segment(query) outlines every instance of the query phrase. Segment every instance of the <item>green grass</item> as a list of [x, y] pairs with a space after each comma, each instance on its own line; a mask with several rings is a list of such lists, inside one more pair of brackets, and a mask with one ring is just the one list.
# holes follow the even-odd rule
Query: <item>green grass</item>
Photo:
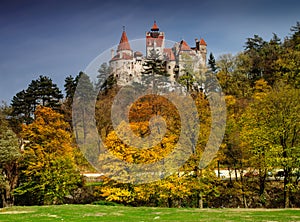
[[61, 205], [57, 206], [43, 206], [21, 207], [16, 207], [0, 209], [0, 221], [3, 222], [7, 221], [12, 222], [24, 222], [35, 221], [39, 222], [48, 221], [68, 221], [72, 222], [91, 221], [128, 221], [132, 222], [143, 221], [217, 221], [263, 221], [267, 222], [284, 221], [300, 221], [300, 210], [294, 209], [211, 209], [187, 209], [183, 208], [179, 209], [173, 208], [172, 209], [166, 208], [129, 207], [117, 206], [87, 205]]

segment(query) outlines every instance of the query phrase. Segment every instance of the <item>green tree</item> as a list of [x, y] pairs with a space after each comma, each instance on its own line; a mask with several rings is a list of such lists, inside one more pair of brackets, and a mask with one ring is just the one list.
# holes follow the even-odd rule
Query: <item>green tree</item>
[[50, 78], [45, 76], [41, 76], [36, 80], [32, 80], [27, 89], [20, 92], [16, 94], [13, 98], [11, 103], [12, 109], [12, 116], [15, 118], [20, 120], [20, 122], [28, 124], [32, 122], [34, 118], [34, 113], [37, 106], [40, 105], [50, 107], [56, 110], [60, 108], [60, 100], [64, 97], [56, 84], [54, 84]]
[[66, 99], [68, 103], [72, 104], [73, 100], [73, 97], [76, 89], [78, 78], [77, 76], [75, 79], [71, 76], [67, 76], [69, 77], [66, 77], [64, 87], [66, 95]]
[[217, 70], [217, 68], [215, 59], [213, 53], [212, 55], [212, 51], [209, 56], [208, 63], [210, 69], [214, 74]]
[[0, 112], [0, 184], [1, 202], [2, 200], [1, 206], [6, 207], [14, 205], [14, 198], [13, 193], [14, 189], [17, 185], [18, 177], [18, 161], [21, 155], [20, 152], [18, 139], [14, 132], [10, 129], [7, 122]]
[[250, 82], [248, 78], [247, 79], [248, 71], [249, 57], [242, 53], [235, 56], [228, 54], [221, 55], [216, 62], [219, 69], [217, 75], [218, 80], [223, 92], [227, 95], [231, 95], [237, 98], [248, 98], [251, 91]]
[[286, 47], [291, 49], [299, 51], [300, 49], [300, 23], [298, 20], [295, 25], [290, 28], [291, 33], [292, 32], [290, 37], [287, 38], [284, 44]]
[[[82, 122], [77, 122], [73, 121], [74, 130], [76, 135], [76, 138], [79, 138], [79, 132], [78, 134], [79, 129], [82, 129], [83, 134], [83, 138], [82, 143], [85, 143], [87, 137], [89, 124], [90, 120], [87, 118], [89, 117], [88, 113], [93, 109], [94, 109], [94, 102], [96, 99], [96, 94], [93, 83], [91, 81], [88, 75], [83, 72], [80, 72], [78, 76], [77, 78], [76, 76], [77, 82], [76, 91], [74, 95], [73, 102], [73, 118], [75, 114], [78, 117], [75, 119], [80, 119], [81, 121]], [[75, 104], [75, 108], [74, 110], [74, 106]]]
[[106, 90], [106, 91], [111, 88], [117, 83], [116, 79], [112, 73], [112, 68], [106, 63], [102, 63], [98, 71], [99, 75], [97, 75], [97, 79], [96, 88], [98, 90]]
[[68, 125], [64, 120], [62, 115], [54, 111], [50, 108], [44, 107], [37, 107], [35, 114], [36, 116], [35, 120], [30, 125], [25, 125], [22, 133], [22, 137], [30, 142], [25, 145], [21, 167], [20, 184], [18, 188], [16, 188], [16, 193], [19, 197], [20, 202], [24, 204], [59, 204], [64, 202], [64, 198], [82, 185], [82, 180], [80, 175], [76, 168], [74, 157], [74, 151], [72, 145], [72, 141], [70, 133], [67, 131]]
[[160, 56], [153, 48], [150, 52], [149, 58], [148, 58], [143, 65], [144, 70], [142, 73], [142, 83], [145, 85], [150, 85], [151, 83], [152, 90], [156, 90], [156, 88], [161, 82], [164, 83], [165, 83], [166, 79], [161, 77], [164, 76], [169, 76], [169, 75], [166, 71], [165, 63], [164, 61], [160, 59]]
[[289, 84], [295, 87], [296, 88], [300, 88], [300, 49], [299, 51], [287, 48], [284, 51], [280, 57], [276, 62], [276, 66], [275, 67], [276, 69], [274, 73], [278, 78], [279, 80], [283, 81], [287, 84]]
[[245, 47], [245, 52], [250, 58], [250, 69], [248, 74], [248, 78], [254, 82], [263, 76], [263, 62], [261, 57], [261, 53], [262, 49], [266, 43], [260, 36], [256, 35], [255, 34], [253, 38], [247, 38], [246, 44]]
[[186, 54], [182, 54], [182, 60], [184, 61], [182, 70], [183, 74], [178, 77], [177, 82], [182, 85], [186, 87], [187, 92], [193, 91], [198, 88], [196, 87], [195, 86], [196, 82], [194, 68], [194, 62], [190, 55]]
[[292, 172], [300, 167], [300, 136], [300, 128], [299, 124], [300, 118], [300, 104], [299, 106], [300, 90], [289, 87], [289, 86], [281, 85], [277, 86], [263, 97], [260, 97], [254, 101], [245, 113], [243, 118], [245, 119], [243, 129], [243, 134], [252, 151], [263, 177], [265, 177], [265, 174], [270, 165], [274, 168], [283, 169], [284, 173], [284, 207], [290, 207], [290, 195], [292, 191], [297, 189], [298, 186], [293, 182]]

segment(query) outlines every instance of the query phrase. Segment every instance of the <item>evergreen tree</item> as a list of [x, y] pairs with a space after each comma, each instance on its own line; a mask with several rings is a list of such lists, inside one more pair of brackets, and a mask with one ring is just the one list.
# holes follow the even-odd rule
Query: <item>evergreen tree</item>
[[106, 90], [112, 88], [117, 82], [114, 76], [113, 76], [111, 67], [106, 63], [102, 63], [99, 70], [98, 71], [99, 75], [97, 75], [97, 80], [98, 78], [96, 85], [96, 89], [99, 90]]
[[215, 73], [217, 69], [216, 62], [214, 57], [212, 53], [211, 52], [209, 56], [208, 63], [209, 67], [213, 73]]
[[66, 99], [71, 101], [68, 102], [72, 103], [74, 94], [76, 89], [77, 83], [76, 79], [75, 79], [71, 76], [67, 76], [69, 77], [66, 77], [64, 86], [66, 94]]
[[290, 30], [292, 31], [291, 42], [291, 44], [292, 48], [298, 51], [300, 50], [300, 22], [298, 21], [295, 26], [292, 26]]
[[160, 82], [165, 82], [166, 80], [167, 79], [163, 78], [164, 81], [162, 81], [162, 76], [166, 77], [170, 75], [166, 72], [165, 62], [160, 58], [160, 54], [155, 51], [155, 49], [153, 49], [150, 51], [149, 58], [143, 65], [144, 70], [142, 73], [142, 83], [147, 85], [152, 84], [152, 89], [155, 90], [156, 88], [160, 83]]
[[34, 113], [37, 106], [40, 105], [50, 107], [56, 110], [60, 109], [60, 100], [64, 97], [56, 84], [54, 84], [50, 78], [45, 76], [40, 76], [37, 80], [33, 80], [29, 85], [27, 89], [20, 92], [15, 95], [12, 100], [11, 105], [13, 110], [11, 115], [20, 121], [20, 122], [24, 122], [28, 124], [33, 121]]
[[83, 72], [80, 72], [78, 76], [76, 78], [76, 91], [73, 98], [73, 108], [72, 106], [73, 112], [73, 116], [77, 116], [78, 117], [74, 119], [79, 119], [83, 121], [81, 123], [73, 121], [73, 126], [75, 126], [75, 131], [77, 139], [78, 137], [78, 130], [77, 126], [83, 130], [83, 142], [84, 144], [86, 140], [88, 124], [91, 110], [94, 109], [96, 98], [96, 92], [94, 88], [94, 86], [90, 79], [88, 75]]
[[249, 56], [250, 60], [249, 59], [250, 65], [250, 69], [248, 75], [248, 77], [252, 82], [253, 85], [256, 80], [261, 79], [264, 74], [264, 70], [263, 68], [264, 64], [261, 55], [262, 57], [262, 49], [266, 44], [266, 43], [260, 36], [256, 35], [255, 34], [253, 38], [247, 38], [246, 44], [245, 47], [245, 54]]

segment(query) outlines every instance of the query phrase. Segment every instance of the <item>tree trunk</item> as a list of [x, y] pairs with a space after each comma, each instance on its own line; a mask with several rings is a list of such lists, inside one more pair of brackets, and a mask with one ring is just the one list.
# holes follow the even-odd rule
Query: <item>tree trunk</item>
[[237, 170], [235, 167], [234, 169], [236, 181], [238, 181]]
[[285, 187], [284, 190], [284, 208], [289, 208], [290, 204], [289, 206], [289, 192], [288, 188]]
[[286, 170], [284, 170], [284, 208], [289, 208], [290, 205], [289, 204], [290, 200], [289, 202], [289, 190], [288, 186], [289, 180], [289, 172]]
[[265, 169], [264, 172], [260, 170], [259, 173], [259, 184], [260, 182], [259, 186], [260, 186], [259, 192], [260, 200], [261, 204], [265, 207], [266, 203], [264, 194], [265, 192], [265, 184], [267, 173]]
[[199, 192], [199, 194], [198, 199], [199, 197], [198, 203], [198, 207], [202, 209], [203, 207], [203, 197], [201, 192]]
[[170, 197], [169, 196], [167, 200], [168, 202], [168, 207], [171, 208], [172, 206], [172, 198]]
[[244, 208], [248, 208], [246, 197], [244, 193], [244, 190], [242, 196]]
[[87, 129], [86, 124], [85, 118], [86, 118], [85, 112], [85, 108], [83, 108], [82, 111], [82, 116], [83, 130], [83, 140], [84, 144], [86, 144], [86, 140], [87, 132], [86, 127]]
[[217, 163], [218, 165], [218, 178], [220, 178], [220, 163], [219, 159]]
[[243, 169], [240, 174], [241, 183], [242, 189], [242, 200], [244, 208], [248, 208], [247, 201], [245, 193], [244, 185], [243, 174]]
[[231, 171], [229, 167], [228, 168], [229, 175], [230, 183], [231, 185], [232, 183]]
[[10, 165], [6, 165], [5, 168], [5, 173], [7, 180], [7, 184], [2, 194], [3, 207], [10, 207], [14, 205], [14, 200], [13, 191], [17, 184], [18, 178], [18, 167], [17, 163], [13, 162], [15, 163], [10, 163]]

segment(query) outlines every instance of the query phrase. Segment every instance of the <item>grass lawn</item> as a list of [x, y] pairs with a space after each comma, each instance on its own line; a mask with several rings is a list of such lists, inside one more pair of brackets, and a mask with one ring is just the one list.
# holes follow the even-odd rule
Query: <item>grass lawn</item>
[[107, 206], [97, 205], [59, 205], [57, 206], [43, 206], [21, 207], [16, 207], [0, 209], [0, 221], [19, 222], [24, 222], [35, 221], [39, 222], [48, 221], [68, 221], [72, 222], [93, 221], [128, 221], [132, 222], [143, 221], [216, 221], [263, 221], [267, 222], [284, 221], [300, 221], [300, 209], [199, 209], [183, 208], [179, 209], [140, 207]]

